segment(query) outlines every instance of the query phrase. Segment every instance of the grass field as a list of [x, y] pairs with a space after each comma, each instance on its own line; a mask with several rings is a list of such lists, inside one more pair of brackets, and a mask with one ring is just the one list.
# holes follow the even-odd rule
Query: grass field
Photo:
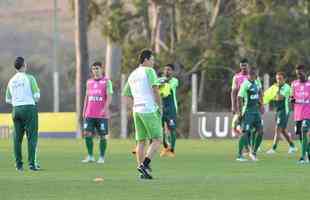
[[[206, 141], [179, 140], [177, 144], [177, 158], [155, 158], [152, 164], [154, 180], [139, 180], [135, 168], [135, 159], [131, 156], [130, 151], [135, 142], [127, 140], [110, 140], [106, 161], [104, 165], [79, 163], [85, 154], [84, 146], [82, 140], [41, 139], [39, 158], [43, 170], [39, 172], [31, 172], [26, 168], [25, 173], [18, 173], [14, 167], [11, 144], [10, 140], [0, 140], [0, 200], [7, 200], [96, 200], [100, 199], [107, 200], [147, 200], [151, 199], [166, 200], [220, 200], [225, 199], [229, 200], [256, 199], [266, 200], [277, 199], [305, 199], [309, 197], [310, 165], [301, 166], [296, 164], [297, 155], [290, 155], [286, 154], [287, 144], [280, 144], [280, 154], [269, 156], [263, 154], [259, 155], [260, 161], [256, 163], [251, 162], [243, 163], [234, 162], [236, 142], [229, 140], [210, 140]], [[97, 176], [103, 176], [105, 181], [98, 183], [92, 181]], [[265, 142], [263, 148], [267, 148], [270, 142]]]

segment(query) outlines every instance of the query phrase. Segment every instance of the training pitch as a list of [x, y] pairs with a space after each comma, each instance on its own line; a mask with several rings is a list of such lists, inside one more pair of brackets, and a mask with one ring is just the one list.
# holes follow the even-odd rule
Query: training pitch
[[[235, 161], [237, 140], [177, 140], [177, 156], [173, 158], [161, 158], [157, 156], [152, 162], [154, 180], [139, 180], [135, 160], [131, 153], [135, 141], [128, 140], [109, 140], [105, 164], [83, 164], [79, 162], [86, 156], [83, 140], [63, 139], [40, 139], [39, 144], [39, 160], [42, 168], [41, 172], [30, 172], [26, 164], [24, 173], [17, 172], [14, 166], [11, 140], [0, 140], [0, 200], [96, 200], [100, 199], [107, 200], [195, 200], [236, 200], [249, 199], [254, 200], [291, 199], [305, 199], [309, 198], [310, 164], [298, 165], [297, 160], [300, 152], [295, 155], [287, 155], [287, 145], [283, 142], [279, 144], [279, 153], [274, 155], [258, 154], [260, 160], [256, 163], [252, 162], [240, 163]], [[270, 146], [270, 142], [263, 141], [263, 152]], [[27, 158], [26, 143], [24, 140], [24, 162]], [[98, 155], [98, 142], [94, 145], [97, 159]]]

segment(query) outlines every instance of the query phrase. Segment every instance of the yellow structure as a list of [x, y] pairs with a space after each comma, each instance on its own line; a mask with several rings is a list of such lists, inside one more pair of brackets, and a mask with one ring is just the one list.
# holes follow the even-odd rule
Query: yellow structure
[[[76, 120], [76, 113], [72, 112], [63, 112], [59, 113], [39, 113], [39, 132], [43, 132], [58, 133], [76, 132], [77, 123]], [[13, 127], [13, 123], [12, 121], [11, 114], [0, 114], [0, 126], [6, 126]]]

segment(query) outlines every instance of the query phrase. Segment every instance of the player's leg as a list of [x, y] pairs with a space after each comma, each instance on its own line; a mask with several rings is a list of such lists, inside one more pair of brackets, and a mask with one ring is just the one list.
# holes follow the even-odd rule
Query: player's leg
[[250, 117], [248, 113], [245, 113], [242, 118], [241, 123], [242, 134], [239, 139], [238, 148], [238, 152], [237, 159], [235, 160], [240, 161], [246, 161], [248, 160], [243, 157], [243, 152], [244, 148], [249, 148], [250, 132]]
[[170, 151], [169, 149], [171, 144], [170, 141], [171, 139], [170, 134], [170, 130], [168, 128], [168, 123], [167, 125], [168, 120], [164, 115], [162, 118], [162, 122], [163, 138], [163, 144], [164, 148], [162, 149], [160, 153], [160, 157], [168, 156], [168, 155]]
[[170, 133], [170, 152], [169, 156], [172, 157], [176, 156], [175, 155], [176, 138], [176, 117], [170, 117], [167, 124], [167, 127]]
[[168, 150], [168, 134], [170, 134], [166, 131], [168, 131], [167, 128], [167, 123], [166, 123], [167, 121], [165, 116], [163, 116], [162, 119], [162, 126], [164, 131], [163, 138], [163, 144], [165, 152], [167, 148]]
[[310, 123], [310, 121], [308, 120], [303, 120], [302, 123], [302, 142], [301, 157], [299, 161], [299, 163], [303, 164], [304, 162], [305, 164], [306, 159], [306, 155], [308, 151], [308, 134]]
[[262, 142], [263, 138], [263, 124], [260, 113], [254, 113], [256, 114], [252, 114], [254, 118], [253, 120], [254, 124], [253, 125], [257, 131], [257, 133], [256, 137], [253, 151], [250, 155], [251, 159], [255, 161], [257, 160], [256, 155], [257, 157], [257, 152]]
[[299, 138], [300, 146], [302, 146], [302, 121], [296, 121], [295, 124], [295, 133], [298, 137]]
[[282, 129], [282, 134], [288, 143], [289, 144], [289, 148], [288, 153], [294, 153], [298, 150], [297, 149], [291, 137], [287, 131], [286, 127], [285, 129]]
[[[150, 169], [149, 166], [144, 166], [143, 163], [144, 163], [146, 159], [145, 154], [145, 150], [146, 140], [149, 139], [149, 136], [145, 125], [143, 121], [143, 117], [144, 117], [142, 113], [133, 113], [134, 122], [135, 128], [135, 137], [137, 142], [136, 151], [137, 149], [136, 155], [137, 165], [138, 165], [137, 169], [140, 173], [140, 178], [147, 179], [152, 179], [152, 177], [150, 173]], [[154, 141], [151, 141], [153, 142], [149, 145], [152, 146]]]
[[35, 106], [26, 106], [25, 109], [25, 113], [24, 113], [26, 121], [26, 133], [28, 141], [28, 158], [29, 166], [30, 170], [36, 171], [38, 170], [36, 166], [36, 155], [38, 136], [38, 124], [37, 119], [38, 121], [37, 111]]
[[148, 148], [144, 159], [142, 163], [139, 167], [138, 169], [142, 174], [148, 178], [152, 178], [152, 177], [150, 173], [150, 164], [152, 159], [160, 148], [163, 135], [161, 118], [159, 112], [156, 112], [152, 113], [147, 113], [143, 114], [143, 116], [142, 120], [147, 132], [148, 137], [153, 140], [151, 144], [150, 144]]
[[22, 143], [25, 131], [24, 127], [24, 123], [23, 120], [20, 115], [20, 109], [17, 107], [13, 107], [12, 115], [14, 127], [14, 136], [13, 140], [14, 146], [14, 152], [16, 164], [16, 169], [20, 171], [24, 170], [23, 169], [22, 154]]
[[97, 128], [99, 136], [99, 150], [100, 154], [97, 163], [104, 163], [106, 148], [107, 150], [107, 144], [108, 126], [108, 119], [99, 119], [97, 125], [100, 125]]
[[279, 114], [279, 118], [277, 126], [279, 130], [279, 134], [280, 132], [284, 137], [288, 143], [289, 145], [289, 149], [288, 153], [293, 153], [297, 151], [297, 148], [296, 148], [294, 143], [291, 137], [288, 133], [287, 130], [287, 126], [289, 118], [289, 115], [285, 112], [280, 112]]
[[257, 135], [257, 130], [254, 128], [252, 128], [251, 131], [251, 136], [249, 142], [250, 148], [253, 149], [254, 149], [256, 139]]
[[86, 118], [85, 120], [84, 118], [83, 131], [83, 136], [85, 141], [85, 145], [87, 150], [87, 157], [83, 160], [81, 161], [84, 163], [94, 162], [95, 160], [94, 156], [93, 155], [93, 137], [95, 130], [95, 119], [90, 118]]
[[272, 148], [266, 152], [268, 153], [266, 154], [272, 154], [276, 153], [276, 150], [279, 142], [280, 136], [281, 133], [279, 129], [279, 125], [281, 121], [280, 115], [279, 113], [281, 112], [277, 112], [275, 118], [276, 123], [274, 136], [273, 141]]

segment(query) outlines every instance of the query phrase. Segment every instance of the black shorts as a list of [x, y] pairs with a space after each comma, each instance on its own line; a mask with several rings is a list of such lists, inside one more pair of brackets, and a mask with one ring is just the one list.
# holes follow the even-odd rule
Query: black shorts
[[300, 121], [295, 121], [295, 134], [297, 135], [301, 135], [302, 131], [302, 120]]

